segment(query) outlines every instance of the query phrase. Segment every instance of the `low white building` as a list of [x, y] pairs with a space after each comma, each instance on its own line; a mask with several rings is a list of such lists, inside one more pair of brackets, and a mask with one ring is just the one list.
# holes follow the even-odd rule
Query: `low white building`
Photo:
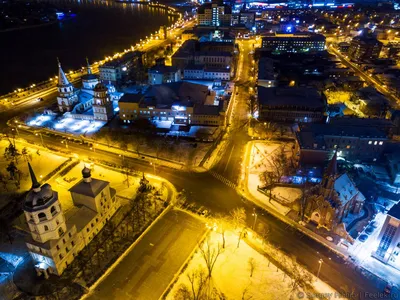
[[112, 216], [120, 205], [116, 197], [116, 190], [110, 187], [109, 182], [97, 179], [91, 178], [91, 171], [86, 166], [82, 171], [83, 179], [73, 186], [70, 190], [75, 207], [64, 214], [56, 191], [53, 191], [49, 184], [40, 185], [29, 162], [28, 165], [32, 183], [32, 187], [27, 196], [23, 206], [24, 213], [28, 224], [31, 235], [26, 242], [30, 254], [33, 260], [38, 275], [44, 275], [47, 279], [50, 274], [61, 275], [76, 256], [95, 236]]
[[206, 67], [202, 65], [193, 65], [186, 67], [184, 70], [184, 79], [188, 79], [209, 80], [214, 80], [229, 81], [231, 76], [231, 72], [230, 68]]
[[181, 77], [180, 70], [173, 66], [157, 65], [155, 66], [154, 66], [148, 70], [148, 84], [151, 85], [162, 84], [167, 83], [176, 82], [181, 80]]

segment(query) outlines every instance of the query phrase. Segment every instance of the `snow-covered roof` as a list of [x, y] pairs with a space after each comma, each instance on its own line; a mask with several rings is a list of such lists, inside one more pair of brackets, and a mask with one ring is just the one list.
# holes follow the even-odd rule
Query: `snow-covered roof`
[[356, 196], [358, 201], [364, 201], [365, 197], [358, 190], [352, 181], [348, 176], [346, 173], [341, 175], [335, 179], [334, 188], [335, 192], [337, 193], [338, 199], [342, 205], [346, 205], [345, 204]]
[[83, 195], [91, 197], [96, 197], [103, 189], [109, 185], [109, 182], [103, 180], [92, 178], [90, 182], [86, 182], [82, 180], [71, 188], [68, 190], [72, 193], [80, 194]]

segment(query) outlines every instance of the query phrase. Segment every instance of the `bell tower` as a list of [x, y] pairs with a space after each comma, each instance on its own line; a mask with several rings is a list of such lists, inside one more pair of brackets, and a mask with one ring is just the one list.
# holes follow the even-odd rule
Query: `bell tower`
[[34, 172], [29, 162], [28, 164], [29, 171], [32, 182], [32, 186], [25, 200], [23, 208], [32, 238], [37, 242], [44, 243], [50, 240], [56, 240], [63, 236], [67, 229], [65, 218], [60, 205], [58, 197], [58, 193], [52, 190], [51, 186], [47, 183], [41, 186], [37, 180]]
[[113, 116], [114, 115], [113, 110], [113, 102], [112, 102], [107, 88], [104, 84], [100, 83], [95, 86], [94, 91], [93, 109], [94, 119], [96, 120], [109, 121]]
[[57, 83], [58, 94], [59, 94], [57, 98], [58, 105], [60, 112], [64, 112], [71, 111], [76, 103], [78, 102], [78, 98], [77, 94], [74, 90], [73, 86], [69, 81], [64, 72], [62, 69], [60, 61], [58, 59], [58, 66], [59, 70], [58, 75], [58, 85]]

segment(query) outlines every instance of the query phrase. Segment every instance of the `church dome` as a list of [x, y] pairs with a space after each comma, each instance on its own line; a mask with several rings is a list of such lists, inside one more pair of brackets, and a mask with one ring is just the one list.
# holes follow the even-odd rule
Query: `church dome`
[[100, 92], [104, 91], [102, 92], [107, 92], [108, 90], [106, 86], [102, 83], [99, 83], [95, 86], [94, 91]]
[[84, 178], [88, 178], [91, 177], [91, 170], [86, 166], [85, 166], [82, 171], [82, 174]]
[[25, 210], [32, 211], [38, 210], [45, 206], [49, 205], [57, 200], [57, 193], [55, 193], [52, 189], [51, 185], [50, 185], [46, 183], [40, 187], [40, 190], [36, 192], [33, 190], [30, 191], [27, 196], [24, 205]]

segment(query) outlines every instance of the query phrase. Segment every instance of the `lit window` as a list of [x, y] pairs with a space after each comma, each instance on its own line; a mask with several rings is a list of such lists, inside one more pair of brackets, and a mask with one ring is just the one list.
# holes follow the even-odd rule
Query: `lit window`
[[375, 140], [374, 145], [377, 145], [378, 142], [376, 141]]
[[380, 140], [379, 145], [383, 145], [383, 142], [381, 141]]
[[368, 143], [369, 145], [372, 144], [372, 141], [369, 141]]

